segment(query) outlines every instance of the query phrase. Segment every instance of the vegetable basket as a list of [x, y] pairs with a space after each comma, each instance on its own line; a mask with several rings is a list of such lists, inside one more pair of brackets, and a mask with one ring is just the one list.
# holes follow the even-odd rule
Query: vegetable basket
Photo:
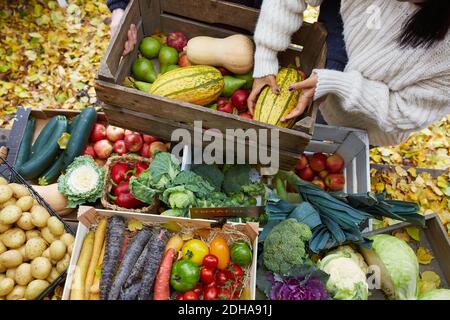
[[115, 156], [109, 158], [105, 165], [106, 172], [105, 177], [105, 183], [104, 188], [101, 199], [101, 202], [104, 208], [117, 211], [127, 211], [139, 213], [158, 213], [159, 205], [159, 200], [156, 196], [151, 205], [136, 209], [132, 209], [121, 207], [111, 202], [110, 193], [113, 186], [113, 182], [111, 178], [111, 170], [114, 165], [118, 163], [124, 163], [133, 166], [139, 162], [144, 162], [150, 164], [151, 159], [137, 156], [124, 155], [122, 156]]
[[[45, 208], [51, 216], [55, 216], [63, 223], [65, 231], [75, 236], [75, 233], [71, 226], [60, 217], [53, 209], [32, 187], [6, 160], [6, 154], [0, 151], [0, 176], [4, 178], [11, 183], [17, 183], [22, 185], [27, 188], [29, 192], [31, 197], [36, 200], [39, 204]], [[67, 270], [59, 275], [36, 299], [41, 300], [50, 295], [58, 285], [62, 283], [66, 278]], [[2, 151], [4, 150], [2, 147]]]

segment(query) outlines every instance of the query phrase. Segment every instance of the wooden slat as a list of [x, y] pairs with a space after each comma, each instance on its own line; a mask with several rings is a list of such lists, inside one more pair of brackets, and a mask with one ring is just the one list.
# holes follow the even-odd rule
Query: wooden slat
[[[193, 121], [202, 120], [205, 127], [212, 128], [217, 128], [223, 132], [227, 129], [233, 128], [254, 129], [279, 130], [281, 144], [280, 149], [296, 153], [303, 149], [310, 140], [310, 136], [304, 133], [288, 129], [280, 128], [270, 125], [254, 121], [244, 119], [238, 116], [220, 112], [203, 107], [149, 94], [138, 90], [108, 83], [103, 81], [96, 81], [97, 96], [104, 102], [110, 105], [122, 107], [156, 117], [166, 119], [183, 124], [193, 125]], [[126, 122], [121, 125], [126, 126]]]
[[354, 158], [362, 151], [368, 152], [367, 148], [367, 144], [360, 138], [356, 132], [350, 132], [346, 138], [342, 143], [338, 149], [336, 150], [336, 154], [337, 153], [343, 157], [345, 162], [349, 161]]
[[[428, 168], [420, 168], [412, 166], [407, 166], [401, 165], [400, 167], [406, 170], [413, 168], [418, 174], [423, 173], [428, 173], [434, 178], [436, 178], [444, 174], [448, 174], [449, 170], [430, 169]], [[396, 165], [378, 164], [371, 164], [371, 168], [382, 171], [390, 171], [394, 172], [395, 170]]]
[[10, 134], [7, 145], [9, 150], [8, 149], [8, 153], [7, 160], [9, 164], [14, 165], [16, 161], [18, 152], [26, 127], [27, 123], [31, 110], [30, 108], [18, 108], [12, 128]]
[[161, 9], [160, 4], [160, 0], [139, 0], [140, 9], [140, 13], [142, 17], [143, 25], [143, 31], [145, 35], [153, 34], [155, 31], [159, 31], [161, 22], [160, 19], [160, 15]]
[[440, 220], [439, 216], [434, 213], [434, 218], [427, 221], [428, 229], [424, 230], [435, 254], [435, 257], [439, 264], [446, 279], [448, 284], [450, 284], [450, 239], [445, 229]]
[[334, 153], [337, 151], [341, 144], [337, 143], [329, 143], [321, 141], [311, 140], [306, 149], [306, 151], [314, 153], [317, 152], [330, 153]]
[[[122, 57], [117, 71], [115, 77], [115, 83], [123, 83], [124, 80], [126, 76], [130, 75], [131, 71], [131, 67], [134, 62], [137, 58], [139, 53], [138, 45], [136, 45], [134, 49], [131, 53], [126, 56]], [[137, 43], [139, 44], [143, 38], [144, 37], [142, 21], [139, 21], [136, 27], [137, 29]], [[123, 50], [123, 45], [122, 48]]]

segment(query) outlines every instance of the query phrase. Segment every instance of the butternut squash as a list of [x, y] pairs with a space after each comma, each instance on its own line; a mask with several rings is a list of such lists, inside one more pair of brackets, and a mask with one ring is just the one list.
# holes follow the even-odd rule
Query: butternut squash
[[70, 213], [75, 209], [67, 208], [67, 198], [63, 194], [58, 191], [58, 183], [48, 185], [44, 186], [34, 185], [32, 187], [59, 215], [63, 216]]
[[240, 34], [236, 34], [222, 39], [203, 36], [195, 37], [189, 40], [186, 49], [186, 53], [189, 61], [195, 64], [216, 66], [217, 67], [223, 67], [235, 74], [245, 74], [252, 70], [253, 66], [254, 46], [252, 41], [247, 37]]

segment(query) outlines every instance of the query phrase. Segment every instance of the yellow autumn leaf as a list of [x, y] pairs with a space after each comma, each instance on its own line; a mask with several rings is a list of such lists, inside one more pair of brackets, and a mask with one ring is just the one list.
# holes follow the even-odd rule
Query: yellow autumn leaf
[[141, 221], [133, 218], [128, 221], [127, 227], [130, 232], [138, 231], [143, 229], [143, 225]]
[[407, 227], [406, 230], [407, 234], [414, 240], [419, 242], [420, 240], [420, 230], [416, 227]]
[[404, 242], [409, 242], [411, 239], [409, 235], [407, 234], [409, 233], [403, 232], [395, 232], [394, 235], [396, 237], [399, 239], [406, 241]]
[[418, 259], [418, 261], [420, 264], [427, 265], [431, 263], [432, 259], [434, 259], [434, 258], [431, 252], [428, 248], [423, 247], [419, 247], [417, 250], [416, 254]]
[[422, 273], [421, 272], [419, 283], [419, 290], [420, 294], [424, 294], [425, 293], [433, 290], [439, 288], [440, 284], [441, 284], [441, 280], [438, 274], [437, 274], [433, 271], [426, 271]]

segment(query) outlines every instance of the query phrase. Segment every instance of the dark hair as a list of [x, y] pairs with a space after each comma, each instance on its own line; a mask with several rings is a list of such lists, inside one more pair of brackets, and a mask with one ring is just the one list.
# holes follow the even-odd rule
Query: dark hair
[[427, 0], [426, 2], [416, 4], [420, 7], [406, 22], [403, 28], [402, 34], [400, 35], [399, 40], [402, 47], [423, 47], [428, 48], [445, 38], [450, 28], [450, 0]]

